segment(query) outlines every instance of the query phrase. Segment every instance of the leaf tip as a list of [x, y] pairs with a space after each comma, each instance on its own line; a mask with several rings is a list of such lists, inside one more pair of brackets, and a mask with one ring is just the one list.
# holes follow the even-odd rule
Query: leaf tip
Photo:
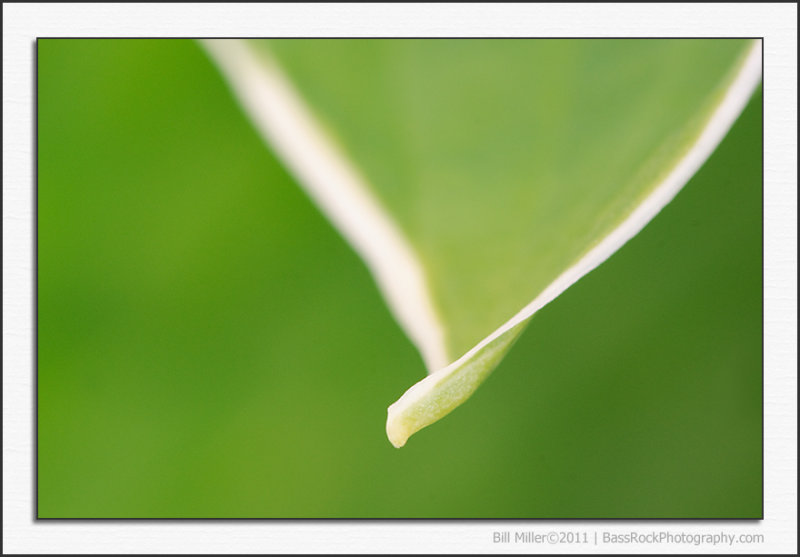
[[392, 405], [388, 409], [388, 413], [386, 425], [386, 431], [388, 439], [395, 448], [400, 448], [404, 446], [410, 436], [413, 432], [402, 422], [393, 411]]

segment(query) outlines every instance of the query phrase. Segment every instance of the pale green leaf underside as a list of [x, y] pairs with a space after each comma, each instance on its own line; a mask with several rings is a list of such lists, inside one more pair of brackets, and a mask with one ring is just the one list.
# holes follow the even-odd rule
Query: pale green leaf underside
[[449, 366], [436, 370], [390, 408], [387, 432], [394, 445], [401, 446], [410, 434], [439, 419], [468, 398], [492, 370], [524, 328], [524, 320], [492, 335], [584, 258], [648, 200], [694, 148], [739, 75], [754, 42], [742, 40], [291, 40], [249, 41], [266, 68], [275, 60], [336, 150], [356, 168], [388, 219], [397, 225], [419, 261], [442, 335], [442, 349]]
[[491, 342], [483, 346], [463, 363], [459, 363], [454, 373], [447, 369], [439, 373], [434, 373], [407, 391], [405, 395], [388, 409], [387, 435], [391, 443], [397, 447], [403, 446], [411, 435], [446, 415], [468, 398], [496, 367], [523, 331], [527, 323], [527, 320], [506, 331]]

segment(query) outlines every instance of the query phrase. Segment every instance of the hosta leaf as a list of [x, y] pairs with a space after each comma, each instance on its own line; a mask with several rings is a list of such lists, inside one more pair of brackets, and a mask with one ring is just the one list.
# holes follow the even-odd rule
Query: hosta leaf
[[469, 397], [502, 358], [534, 313], [621, 247], [663, 208], [705, 161], [733, 124], [761, 77], [760, 40], [507, 40], [284, 40], [262, 41], [215, 40], [204, 42], [252, 120], [318, 204], [367, 263], [394, 314], [419, 349], [430, 375], [412, 387], [388, 410], [387, 433], [394, 446], [402, 446], [411, 434], [441, 418]]
[[[760, 518], [762, 509], [762, 95], [759, 88], [718, 148], [669, 205], [616, 254], [537, 313], [474, 398], [398, 451], [381, 442], [388, 405], [424, 375], [418, 354], [388, 310], [367, 267], [264, 142], [199, 43], [191, 40], [40, 39], [37, 44], [37, 302], [36, 306], [37, 506], [39, 518], [666, 518]], [[446, 389], [482, 377], [485, 367], [449, 376]]]

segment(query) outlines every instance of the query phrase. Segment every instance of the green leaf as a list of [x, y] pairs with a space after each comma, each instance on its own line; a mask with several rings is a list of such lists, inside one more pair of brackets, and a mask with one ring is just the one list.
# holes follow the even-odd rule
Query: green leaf
[[624, 248], [537, 313], [479, 393], [399, 451], [382, 442], [386, 406], [424, 374], [418, 354], [386, 307], [367, 268], [264, 143], [199, 44], [191, 40], [39, 39], [37, 47], [37, 498], [38, 516], [49, 518], [716, 518], [762, 517], [762, 93], [758, 91], [722, 143], [676, 198]]
[[469, 397], [500, 361], [534, 313], [615, 252], [667, 204], [711, 154], [740, 113], [760, 79], [760, 40], [508, 40], [341, 40], [205, 41], [207, 46], [255, 124], [313, 198], [366, 262], [392, 311], [420, 351], [430, 374], [389, 407], [387, 433], [394, 446], [402, 446], [411, 434], [443, 417]]

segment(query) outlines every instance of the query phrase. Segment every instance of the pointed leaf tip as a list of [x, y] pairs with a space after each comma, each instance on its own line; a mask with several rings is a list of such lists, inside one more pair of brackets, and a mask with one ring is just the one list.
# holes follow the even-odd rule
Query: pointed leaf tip
[[409, 437], [421, 429], [441, 419], [469, 398], [500, 362], [527, 325], [529, 319], [494, 337], [490, 337], [458, 360], [428, 376], [408, 389], [401, 398], [388, 408], [386, 429], [389, 440], [397, 448], [404, 446]]

